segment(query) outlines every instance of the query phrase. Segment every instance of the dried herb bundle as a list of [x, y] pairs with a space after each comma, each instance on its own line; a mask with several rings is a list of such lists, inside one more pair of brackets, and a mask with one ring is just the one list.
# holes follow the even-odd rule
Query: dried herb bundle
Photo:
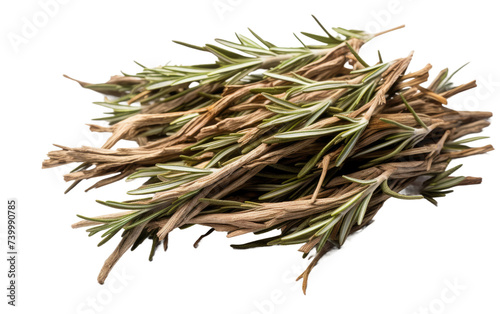
[[[128, 249], [134, 249], [146, 239], [152, 239], [151, 260], [159, 244], [167, 249], [168, 235], [174, 228], [185, 228], [195, 224], [211, 227], [207, 235], [214, 230], [227, 232], [228, 237], [249, 233], [261, 234], [278, 229], [280, 234], [232, 247], [239, 249], [273, 245], [303, 244], [299, 250], [306, 256], [315, 248], [316, 255], [301, 277], [305, 291], [308, 275], [321, 256], [334, 247], [341, 247], [350, 234], [369, 224], [384, 202], [391, 197], [411, 200], [424, 198], [434, 204], [437, 198], [450, 193], [453, 186], [481, 183], [480, 178], [451, 175], [460, 167], [448, 168], [450, 160], [491, 151], [493, 146], [472, 148], [464, 144], [484, 137], [461, 138], [469, 134], [481, 132], [489, 123], [490, 112], [455, 111], [445, 106], [451, 96], [474, 87], [476, 82], [455, 86], [449, 81], [454, 76], [445, 69], [426, 87], [421, 86], [429, 77], [430, 65], [411, 73], [406, 73], [412, 55], [387, 62], [379, 55], [379, 63], [369, 65], [357, 54], [364, 43], [377, 36], [360, 31], [334, 28], [335, 36], [318, 22], [326, 35], [303, 34], [321, 43], [315, 46], [303, 44], [296, 48], [278, 47], [252, 32], [256, 40], [237, 34], [238, 43], [217, 39], [218, 45], [199, 46], [178, 42], [184, 46], [211, 53], [217, 57], [216, 63], [187, 66], [142, 67], [142, 71], [134, 75], [114, 76], [105, 84], [90, 84], [78, 81], [83, 87], [108, 95], [104, 102], [95, 103], [112, 110], [102, 120], [109, 122], [109, 126], [90, 125], [93, 132], [110, 132], [111, 136], [101, 148], [86, 147], [72, 148], [56, 145], [60, 150], [50, 152], [43, 164], [44, 169], [74, 162], [81, 164], [64, 178], [74, 182], [68, 190], [84, 179], [106, 176], [88, 189], [95, 188], [123, 179], [142, 179], [146, 182], [127, 193], [139, 198], [123, 202], [97, 201], [102, 204], [123, 211], [94, 218], [83, 217], [74, 227], [87, 227], [90, 235], [101, 233], [101, 246], [120, 231], [122, 239], [101, 270], [98, 280], [102, 284], [112, 267]], [[120, 140], [137, 141], [138, 148], [111, 149]], [[410, 195], [399, 193], [410, 186], [419, 193]]]

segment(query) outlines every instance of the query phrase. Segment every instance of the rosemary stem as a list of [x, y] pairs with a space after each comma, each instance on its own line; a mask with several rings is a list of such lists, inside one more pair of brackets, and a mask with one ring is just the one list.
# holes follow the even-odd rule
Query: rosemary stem
[[373, 37], [377, 37], [384, 34], [391, 32], [395, 30], [401, 29], [405, 27], [404, 23], [403, 25], [398, 26], [387, 30], [382, 31], [373, 35]]

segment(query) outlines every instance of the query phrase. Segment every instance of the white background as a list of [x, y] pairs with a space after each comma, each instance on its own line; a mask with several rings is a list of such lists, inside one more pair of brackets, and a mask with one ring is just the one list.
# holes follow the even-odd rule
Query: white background
[[[232, 250], [228, 244], [245, 242], [252, 237], [227, 239], [224, 234], [214, 234], [204, 240], [197, 250], [191, 245], [206, 228], [197, 227], [171, 233], [169, 251], [157, 251], [154, 263], [147, 262], [148, 245], [126, 254], [111, 274], [106, 285], [98, 285], [96, 279], [100, 267], [119, 239], [97, 249], [98, 237], [88, 238], [84, 230], [72, 230], [69, 225], [76, 221], [76, 214], [97, 215], [109, 210], [95, 203], [95, 199], [124, 200], [126, 191], [137, 186], [138, 182], [122, 183], [85, 193], [82, 188], [92, 183], [86, 182], [67, 195], [62, 194], [68, 184], [62, 181], [62, 175], [72, 168], [41, 170], [41, 163], [53, 142], [69, 146], [100, 145], [106, 140], [104, 135], [91, 134], [85, 125], [103, 111], [90, 102], [102, 100], [102, 95], [85, 90], [61, 76], [67, 74], [85, 81], [100, 82], [121, 71], [134, 72], [139, 70], [133, 60], [149, 66], [211, 61], [211, 56], [175, 45], [170, 40], [177, 39], [201, 45], [217, 37], [232, 39], [235, 31], [247, 34], [246, 27], [250, 27], [269, 40], [283, 46], [298, 44], [291, 33], [303, 31], [321, 32], [310, 16], [314, 13], [325, 25], [378, 31], [406, 23], [406, 28], [373, 40], [364, 46], [360, 55], [374, 63], [379, 48], [386, 60], [407, 56], [410, 51], [416, 50], [409, 70], [416, 70], [431, 62], [433, 75], [443, 68], [456, 69], [467, 61], [472, 62], [455, 77], [456, 84], [478, 79], [478, 89], [450, 99], [451, 106], [463, 110], [484, 110], [499, 113], [500, 79], [498, 32], [500, 24], [497, 7], [493, 1], [368, 1], [245, 1], [241, 0], [169, 1], [61, 1], [46, 20], [39, 1], [20, 1], [2, 1], [0, 9], [1, 81], [1, 202], [12, 196], [19, 200], [19, 304], [15, 309], [6, 305], [7, 265], [3, 253], [0, 266], [1, 312], [14, 313], [228, 313], [399, 313], [500, 313], [500, 279], [498, 181], [498, 157], [496, 152], [464, 159], [460, 174], [484, 177], [483, 185], [457, 188], [455, 193], [439, 201], [438, 209], [425, 201], [389, 200], [376, 217], [374, 224], [350, 238], [342, 249], [328, 254], [312, 272], [307, 296], [303, 296], [294, 279], [306, 266], [296, 247], [277, 247], [243, 251]], [[495, 144], [498, 148], [498, 120], [495, 116], [485, 134], [493, 137], [473, 145]], [[23, 25], [39, 17], [40, 28], [28, 36], [22, 34]], [[6, 205], [1, 215], [1, 253], [5, 251]], [[24, 41], [16, 46], [11, 41], [12, 35], [23, 36]]]

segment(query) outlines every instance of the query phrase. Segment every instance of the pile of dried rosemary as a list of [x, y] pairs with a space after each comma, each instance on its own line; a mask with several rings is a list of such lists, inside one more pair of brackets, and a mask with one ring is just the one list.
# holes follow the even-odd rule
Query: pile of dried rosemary
[[[74, 182], [70, 189], [84, 179], [106, 176], [88, 189], [95, 188], [123, 179], [146, 179], [142, 185], [127, 193], [139, 198], [123, 202], [99, 201], [102, 205], [123, 210], [116, 213], [93, 218], [83, 217], [74, 227], [89, 227], [90, 236], [101, 232], [101, 245], [121, 231], [122, 239], [101, 270], [98, 280], [102, 284], [112, 267], [129, 248], [134, 249], [146, 239], [152, 239], [151, 259], [159, 244], [167, 249], [168, 235], [174, 228], [185, 228], [195, 224], [211, 227], [207, 235], [214, 230], [227, 232], [228, 237], [249, 233], [261, 234], [278, 229], [280, 234], [232, 247], [242, 249], [272, 245], [302, 244], [299, 250], [306, 256], [315, 248], [316, 255], [301, 277], [306, 288], [308, 275], [318, 260], [331, 248], [342, 246], [347, 236], [369, 224], [387, 198], [417, 199], [424, 198], [437, 205], [435, 198], [445, 196], [453, 186], [481, 183], [480, 178], [451, 175], [459, 168], [446, 169], [450, 160], [491, 151], [492, 145], [472, 148], [464, 144], [484, 137], [461, 138], [469, 134], [481, 132], [489, 123], [490, 112], [468, 112], [451, 110], [445, 106], [449, 97], [474, 87], [475, 81], [455, 87], [450, 81], [453, 75], [444, 70], [425, 88], [420, 85], [428, 80], [430, 65], [411, 73], [405, 73], [412, 56], [384, 62], [379, 52], [379, 61], [373, 65], [367, 64], [357, 52], [364, 43], [377, 36], [360, 31], [334, 28], [335, 36], [318, 22], [326, 35], [302, 34], [321, 43], [317, 45], [305, 45], [295, 48], [278, 47], [252, 32], [257, 41], [237, 34], [238, 43], [217, 39], [217, 45], [197, 46], [180, 42], [179, 44], [213, 54], [217, 59], [216, 63], [185, 66], [142, 67], [142, 71], [134, 75], [114, 76], [105, 84], [90, 84], [78, 81], [84, 87], [110, 96], [97, 104], [112, 109], [103, 119], [109, 126], [91, 125], [91, 131], [112, 133], [102, 148], [85, 147], [73, 148], [56, 145], [61, 149], [49, 153], [42, 167], [47, 168], [75, 162], [81, 164], [64, 178]], [[138, 148], [111, 149], [120, 140], [137, 141]], [[400, 194], [401, 190], [410, 186], [420, 192], [414, 195]]]

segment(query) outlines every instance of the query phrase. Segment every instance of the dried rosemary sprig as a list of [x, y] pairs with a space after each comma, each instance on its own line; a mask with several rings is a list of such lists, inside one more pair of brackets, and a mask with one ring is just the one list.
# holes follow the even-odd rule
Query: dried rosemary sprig
[[[369, 224], [384, 202], [391, 197], [411, 200], [424, 198], [436, 205], [436, 198], [445, 196], [455, 186], [481, 183], [480, 178], [451, 175], [460, 167], [447, 169], [450, 160], [491, 151], [492, 145], [472, 148], [464, 144], [484, 137], [461, 138], [469, 134], [481, 132], [489, 123], [490, 112], [455, 111], [444, 106], [452, 95], [475, 87], [475, 81], [454, 87], [446, 69], [427, 87], [420, 86], [428, 79], [431, 66], [405, 75], [412, 55], [384, 63], [379, 53], [379, 62], [371, 66], [360, 57], [359, 50], [364, 43], [376, 36], [359, 31], [334, 28], [335, 36], [318, 22], [326, 35], [303, 34], [323, 44], [314, 46], [303, 44], [296, 48], [277, 47], [252, 32], [257, 41], [237, 34], [238, 43], [216, 39], [218, 45], [197, 46], [178, 42], [185, 46], [214, 54], [218, 60], [212, 64], [147, 68], [135, 75], [115, 76], [102, 85], [79, 82], [82, 86], [111, 96], [98, 104], [113, 110], [106, 117], [97, 119], [109, 122], [109, 127], [91, 125], [91, 131], [112, 133], [102, 148], [71, 148], [57, 145], [61, 150], [50, 152], [43, 164], [44, 168], [75, 162], [81, 163], [75, 170], [65, 176], [65, 180], [74, 182], [70, 189], [82, 180], [112, 174], [89, 188], [95, 188], [123, 179], [146, 179], [145, 183], [127, 193], [141, 198], [124, 202], [97, 201], [102, 204], [123, 211], [94, 218], [84, 217], [72, 227], [87, 227], [90, 235], [101, 233], [100, 246], [121, 231], [122, 239], [103, 267], [97, 281], [103, 283], [112, 267], [129, 248], [134, 249], [147, 239], [152, 239], [151, 260], [159, 244], [167, 248], [169, 233], [176, 228], [184, 228], [197, 224], [211, 227], [205, 236], [214, 230], [227, 232], [228, 237], [249, 233], [261, 234], [278, 229], [279, 234], [244, 244], [232, 245], [237, 249], [276, 245], [302, 244], [299, 250], [306, 256], [315, 248], [317, 254], [302, 276], [304, 292], [311, 269], [329, 249], [342, 246], [349, 235]], [[111, 149], [119, 140], [132, 140], [138, 142], [138, 148]], [[400, 193], [409, 185], [420, 192], [412, 195]]]

